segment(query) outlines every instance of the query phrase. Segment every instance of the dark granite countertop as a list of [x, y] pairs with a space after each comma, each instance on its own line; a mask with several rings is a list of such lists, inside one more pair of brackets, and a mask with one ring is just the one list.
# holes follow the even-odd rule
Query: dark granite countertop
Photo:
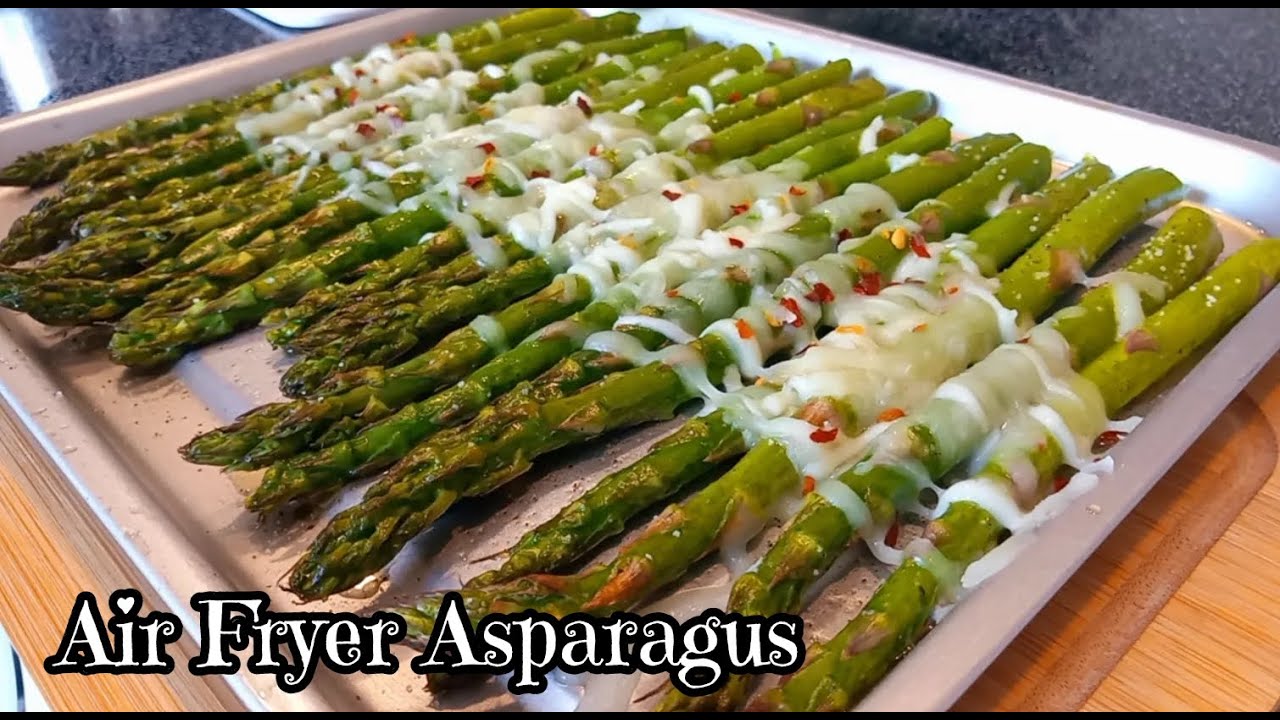
[[[1208, 127], [1280, 145], [1280, 107], [1271, 100], [1280, 70], [1272, 39], [1280, 28], [1280, 10], [1215, 9], [838, 9], [782, 8], [769, 11]], [[0, 9], [0, 116], [269, 42], [287, 34], [220, 9]]]

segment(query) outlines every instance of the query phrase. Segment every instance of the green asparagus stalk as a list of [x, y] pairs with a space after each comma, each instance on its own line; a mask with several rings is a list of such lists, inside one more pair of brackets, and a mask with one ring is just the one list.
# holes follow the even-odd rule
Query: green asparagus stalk
[[793, 155], [801, 149], [821, 141], [862, 130], [873, 122], [876, 117], [892, 118], [896, 117], [919, 121], [930, 117], [936, 109], [936, 101], [932, 94], [919, 90], [908, 90], [890, 96], [884, 99], [847, 112], [828, 122], [811, 128], [800, 134], [776, 143], [747, 159], [754, 168], [767, 168]]
[[[279, 443], [281, 438], [308, 438], [337, 420], [359, 413], [376, 421], [378, 412], [390, 412], [412, 403], [459, 379], [494, 358], [497, 350], [472, 328], [456, 331], [427, 353], [391, 370], [367, 369], [351, 376], [339, 376], [339, 381], [350, 385], [336, 385], [330, 395], [310, 401], [270, 405], [244, 416], [226, 430], [216, 430], [194, 441], [184, 451], [189, 460], [214, 464], [237, 463], [255, 446], [268, 442]], [[998, 135], [957, 146], [962, 163], [927, 163], [921, 168], [911, 168], [875, 181], [897, 189], [893, 196], [908, 206], [958, 180], [963, 173], [1013, 140]], [[546, 316], [540, 301], [531, 306], [535, 314], [517, 305], [498, 313], [494, 318], [506, 338], [521, 338], [563, 316]], [[860, 179], [870, 181], [886, 171], [886, 157], [893, 143], [877, 159], [875, 153], [855, 161], [868, 174]], [[603, 329], [617, 318], [608, 304], [581, 318], [593, 329]], [[409, 409], [407, 417], [396, 423], [394, 433], [411, 432], [417, 410]], [[813, 236], [828, 236], [832, 228], [815, 219], [805, 226]], [[927, 144], [933, 142], [940, 124], [919, 129]], [[276, 460], [283, 456], [274, 450], [258, 461]], [[285, 443], [281, 449], [297, 448], [293, 443]], [[555, 308], [564, 301], [554, 298]]]
[[[662, 452], [651, 452], [634, 464], [604, 479], [551, 519], [522, 536], [510, 550], [503, 565], [468, 582], [469, 586], [482, 587], [529, 574], [558, 571], [621, 529], [634, 514], [676, 492], [690, 480], [683, 468], [705, 465], [709, 460], [691, 461], [702, 452], [720, 462], [725, 454], [721, 446], [741, 448], [737, 455], [747, 452], [739, 431], [730, 424], [723, 413], [714, 413], [691, 420], [685, 427], [661, 443]], [[992, 275], [1046, 233], [1059, 217], [1083, 200], [1085, 196], [1112, 176], [1106, 165], [1087, 161], [1067, 172], [1035, 194], [1024, 196], [1020, 201], [976, 228], [969, 236], [976, 246], [974, 257], [986, 274]], [[681, 459], [679, 464], [668, 463], [667, 455]]]
[[[335, 518], [291, 572], [290, 587], [302, 597], [319, 597], [360, 580], [352, 576], [361, 569], [382, 567], [410, 538], [433, 521], [463, 493], [481, 495], [523, 474], [538, 455], [639, 422], [669, 417], [675, 408], [693, 397], [677, 370], [660, 362], [612, 375], [579, 394], [546, 404], [530, 417], [509, 420], [510, 431], [493, 438], [468, 439], [458, 449], [447, 447], [438, 453], [426, 445], [404, 460], [368, 492], [365, 501]], [[956, 146], [943, 163], [935, 162], [914, 169], [946, 168], [945, 174], [964, 174], [1017, 139], [997, 136], [982, 138]], [[685, 347], [704, 359], [713, 379], [736, 360], [730, 344], [713, 334]], [[792, 231], [827, 235], [832, 229], [829, 217], [812, 212], [793, 227]], [[484, 460], [463, 472], [449, 465], [446, 459], [455, 452]], [[1042, 179], [1048, 175], [1048, 158], [1033, 152], [1035, 162], [1028, 162], [1027, 172], [1034, 174], [1037, 165]], [[902, 180], [892, 174], [878, 183], [893, 188]], [[895, 251], [888, 238], [878, 236], [890, 255]], [[953, 208], [957, 219], [968, 215], [964, 208]], [[874, 239], [861, 248], [864, 254], [871, 250]], [[900, 207], [914, 205], [898, 198]]]
[[[997, 545], [1005, 529], [987, 509], [971, 501], [958, 501], [929, 523], [925, 533], [936, 549], [935, 557], [908, 558], [882, 585], [858, 616], [830, 641], [811, 650], [807, 666], [758, 702], [761, 709], [842, 710], [859, 701], [915, 644], [938, 602], [947, 597], [947, 579], [959, 577], [965, 568]], [[1098, 392], [1110, 415], [1114, 415], [1198, 348], [1229, 330], [1280, 278], [1280, 239], [1266, 239], [1252, 244], [1228, 259], [1145, 321], [1137, 331], [1158, 340], [1135, 349], [1127, 340], [1114, 343], [1081, 372]], [[1010, 457], [1027, 458], [1037, 470], [1039, 484], [1033, 502], [1053, 491], [1055, 474], [1066, 456], [1054, 435], [1040, 431], [1041, 442], [1028, 448], [1016, 439], [999, 445], [977, 477], [1011, 488]]]

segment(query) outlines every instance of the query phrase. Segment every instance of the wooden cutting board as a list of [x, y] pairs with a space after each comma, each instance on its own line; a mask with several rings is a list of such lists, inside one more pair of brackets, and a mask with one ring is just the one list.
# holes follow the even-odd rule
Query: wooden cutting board
[[[1280, 457], [1277, 440], [1280, 423], [1280, 357], [1263, 372], [1137, 508], [1132, 515], [956, 706], [964, 710], [1272, 710], [1280, 697]], [[54, 710], [115, 710], [216, 709], [236, 706], [221, 685], [207, 683], [184, 672], [187, 658], [174, 654], [180, 670], [169, 676], [46, 676], [39, 662], [55, 648], [76, 592], [89, 588], [102, 597], [117, 586], [147, 588], [76, 495], [62, 483], [42, 456], [32, 453], [11, 413], [0, 412], [0, 619]]]

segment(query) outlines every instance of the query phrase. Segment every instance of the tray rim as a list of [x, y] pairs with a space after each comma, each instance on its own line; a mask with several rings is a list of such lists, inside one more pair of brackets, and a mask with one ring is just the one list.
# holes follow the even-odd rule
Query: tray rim
[[[1037, 568], [1042, 597], [1020, 592], [1023, 606], [1036, 606], [1020, 623], [1007, 623], [1007, 605], [996, 618], [990, 617], [996, 604], [971, 597], [950, 614], [970, 617], [964, 628], [1004, 626], [1001, 640], [982, 644], [988, 648], [963, 677], [921, 657], [940, 657], [947, 646], [960, 641], [971, 654], [976, 644], [960, 634], [961, 622], [942, 623], [858, 708], [862, 710], [908, 709], [901, 701], [908, 698], [910, 709], [944, 709], [949, 706], [1123, 518], [1261, 368], [1280, 350], [1280, 337], [1268, 339], [1267, 319], [1280, 309], [1280, 293], [1272, 293], [1239, 322], [1161, 401], [1161, 409], [1113, 453], [1118, 465], [1113, 478], [1139, 476], [1141, 489], [1128, 498], [1114, 497], [1123, 483], [1107, 483], [1085, 497], [1109, 502], [1102, 514], [1068, 521], [1085, 509], [1085, 499], [1076, 501], [1069, 512], [1042, 529], [1039, 540], [1010, 567], [974, 593], [983, 599], [1008, 586], [1015, 567]], [[447, 9], [406, 9], [287, 39], [59, 102], [0, 121], [0, 140], [42, 124], [60, 132], [65, 126], [59, 122], [103, 107], [115, 107], [137, 95], [174, 97], [167, 89], [198, 86], [194, 81], [211, 73], [230, 76], [227, 65], [296, 60], [312, 48], [323, 47], [330, 57], [346, 51], [329, 42], [340, 37], [363, 48], [364, 38], [412, 22], [419, 28]], [[699, 9], [694, 12], [771, 24], [818, 35], [840, 42], [852, 52], [865, 48], [947, 68], [1115, 115], [1119, 115], [1233, 146], [1280, 165], [1280, 148], [1256, 141], [906, 49], [749, 10]], [[0, 352], [20, 354], [14, 367], [0, 372], [0, 396], [20, 418], [44, 452], [63, 473], [167, 605], [179, 612], [188, 607], [121, 529], [108, 507], [46, 434], [39, 419], [30, 410], [32, 398], [56, 391], [57, 384], [47, 370], [34, 364], [7, 331], [0, 340]], [[90, 455], [114, 467], [117, 484], [131, 485], [129, 474], [91, 424], [73, 415], [86, 439], [75, 464]], [[947, 689], [932, 695], [902, 681], [909, 675], [923, 672], [934, 678], [951, 676]], [[249, 708], [269, 708], [239, 674], [227, 680]], [[1226, 385], [1207, 402], [1191, 390], [1213, 376], [1229, 376]], [[1095, 527], [1086, 538], [1059, 538], [1062, 529], [1091, 521]], [[1147, 451], [1165, 459], [1140, 470], [1131, 465]], [[1177, 409], [1192, 409], [1197, 422], [1179, 424]], [[199, 85], [201, 90], [190, 98], [209, 97], [208, 85]], [[64, 138], [79, 137], [83, 132], [66, 128]], [[1064, 540], [1064, 544], [1048, 547], [1047, 536]], [[272, 65], [270, 77], [280, 75], [280, 65]], [[1051, 564], [1069, 550], [1065, 564]]]

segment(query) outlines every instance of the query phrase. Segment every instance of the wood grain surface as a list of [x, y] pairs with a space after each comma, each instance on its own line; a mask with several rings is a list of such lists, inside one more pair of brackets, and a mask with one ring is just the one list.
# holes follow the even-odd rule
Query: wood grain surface
[[[1280, 361], [1275, 359], [1136, 509], [1132, 515], [958, 703], [962, 710], [1272, 710], [1280, 697], [1280, 504]], [[42, 456], [30, 452], [26, 434], [7, 412], [0, 413], [0, 619], [53, 708], [96, 710], [217, 709], [236, 706], [223, 688], [185, 673], [186, 655], [174, 653], [180, 669], [169, 676], [47, 676], [39, 664], [56, 646], [75, 594], [87, 588], [104, 597], [117, 587], [147, 588], [79, 499], [54, 473]]]

